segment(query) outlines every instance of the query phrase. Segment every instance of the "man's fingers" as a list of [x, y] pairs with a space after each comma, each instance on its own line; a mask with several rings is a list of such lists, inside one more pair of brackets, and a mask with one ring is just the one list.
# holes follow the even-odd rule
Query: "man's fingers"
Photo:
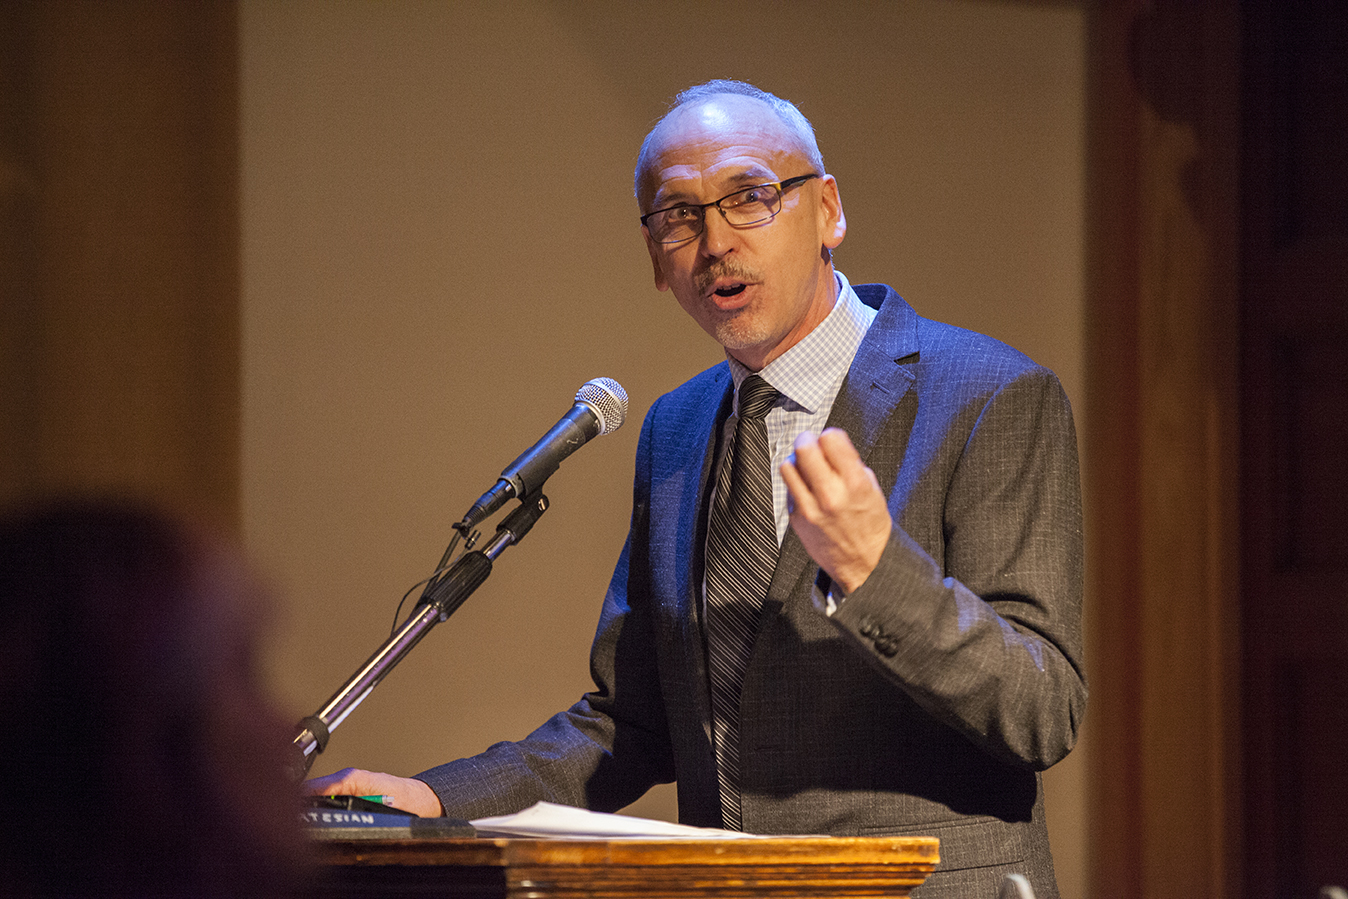
[[[871, 470], [865, 466], [846, 432], [836, 428], [828, 428], [818, 437], [807, 431], [799, 435], [794, 442], [794, 451], [789, 459], [799, 477], [799, 483], [793, 486], [788, 480], [788, 487], [794, 495], [801, 493], [803, 488], [811, 494], [818, 506], [827, 507], [848, 502], [848, 497], [858, 491], [879, 490], [878, 481]], [[799, 508], [801, 496], [792, 496]]]
[[793, 450], [787, 460], [800, 470], [803, 477], [809, 474], [811, 470], [828, 463], [818, 445], [818, 438], [812, 432], [806, 431], [798, 435], [793, 442]]
[[801, 514], [809, 518], [816, 516], [818, 507], [812, 491], [803, 479], [794, 461], [790, 459], [781, 466], [781, 474], [788, 491], [788, 514]]
[[433, 817], [445, 814], [440, 800], [429, 786], [417, 780], [379, 772], [374, 772], [353, 768], [347, 768], [330, 775], [305, 781], [304, 788], [307, 793], [321, 795], [392, 795], [394, 807], [425, 817]]
[[826, 428], [818, 438], [817, 443], [824, 457], [835, 471], [842, 472], [851, 467], [861, 465], [861, 459], [852, 442], [846, 432], [838, 428]]
[[368, 772], [361, 769], [347, 768], [328, 775], [314, 778], [304, 781], [304, 787], [307, 793], [318, 795], [343, 794], [361, 794], [371, 792], [365, 788]]
[[818, 440], [818, 445], [831, 470], [851, 489], [859, 489], [872, 484], [878, 489], [878, 481], [869, 467], [865, 465], [846, 432], [836, 428], [830, 428], [825, 430]]
[[[836, 489], [844, 471], [837, 466], [840, 459], [846, 465], [847, 450], [851, 448], [851, 456], [859, 460], [846, 434], [838, 429], [828, 429], [820, 437], [808, 431], [799, 434], [793, 444], [793, 452], [787, 461], [794, 464], [802, 479], [812, 492], [826, 493]], [[846, 447], [836, 447], [830, 451], [828, 445], [837, 443], [839, 436]]]
[[788, 489], [792, 525], [812, 558], [846, 591], [852, 591], [868, 578], [884, 549], [892, 524], [878, 479], [870, 468], [866, 466], [846, 433], [840, 429], [828, 428], [819, 436], [804, 432], [795, 439], [793, 453], [781, 467], [782, 478]]

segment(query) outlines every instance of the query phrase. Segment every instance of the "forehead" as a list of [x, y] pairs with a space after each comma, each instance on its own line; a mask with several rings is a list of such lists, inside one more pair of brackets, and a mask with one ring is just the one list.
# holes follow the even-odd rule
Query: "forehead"
[[650, 157], [642, 179], [642, 202], [659, 205], [671, 200], [695, 199], [705, 194], [711, 200], [740, 184], [780, 180], [795, 174], [808, 160], [797, 136], [767, 104], [752, 98], [733, 95], [722, 95], [677, 109], [661, 122], [652, 136]]

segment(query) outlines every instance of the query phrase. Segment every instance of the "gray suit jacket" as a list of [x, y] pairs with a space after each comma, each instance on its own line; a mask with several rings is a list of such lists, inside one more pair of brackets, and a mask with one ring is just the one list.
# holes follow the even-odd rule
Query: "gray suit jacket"
[[[922, 318], [885, 285], [860, 285], [856, 292], [879, 312], [857, 352], [829, 421], [847, 431], [888, 496], [896, 526], [877, 570], [828, 617], [814, 603], [824, 579], [792, 530], [785, 537], [744, 682], [740, 730], [744, 827], [755, 833], [910, 834], [940, 837], [942, 864], [918, 896], [994, 895], [1003, 872], [1027, 874], [1041, 899], [1056, 897], [1038, 772], [1064, 757], [1074, 744], [1087, 695], [1081, 667], [1081, 523], [1076, 441], [1069, 405], [1053, 373], [991, 338]], [[722, 363], [657, 400], [645, 419], [638, 449], [631, 529], [605, 600], [590, 660], [596, 689], [526, 738], [417, 775], [434, 788], [451, 816], [471, 818], [514, 811], [543, 800], [613, 812], [631, 803], [655, 783], [677, 781], [680, 820], [691, 825], [720, 826], [700, 604], [706, 502], [719, 425], [728, 414], [733, 381]]]

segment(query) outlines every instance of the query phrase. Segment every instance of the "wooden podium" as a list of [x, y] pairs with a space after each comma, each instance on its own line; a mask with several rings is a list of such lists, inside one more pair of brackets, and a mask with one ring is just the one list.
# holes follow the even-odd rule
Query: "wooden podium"
[[836, 837], [774, 838], [738, 840], [662, 839], [372, 839], [324, 840], [316, 843], [323, 874], [322, 895], [373, 897], [434, 896], [455, 899], [537, 899], [593, 897], [620, 899], [683, 899], [719, 897], [792, 897], [796, 899], [823, 899], [827, 897], [906, 897], [930, 875], [939, 861], [937, 838], [920, 837]]

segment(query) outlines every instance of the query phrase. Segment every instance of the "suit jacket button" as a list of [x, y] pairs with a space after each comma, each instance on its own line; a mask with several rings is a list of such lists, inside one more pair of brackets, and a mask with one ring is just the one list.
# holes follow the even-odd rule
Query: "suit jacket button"
[[876, 639], [874, 643], [877, 652], [887, 657], [891, 657], [897, 654], [898, 650], [897, 642], [892, 637], [884, 636]]
[[869, 638], [877, 637], [882, 632], [879, 627], [871, 618], [863, 618], [859, 623], [859, 631], [862, 636]]

